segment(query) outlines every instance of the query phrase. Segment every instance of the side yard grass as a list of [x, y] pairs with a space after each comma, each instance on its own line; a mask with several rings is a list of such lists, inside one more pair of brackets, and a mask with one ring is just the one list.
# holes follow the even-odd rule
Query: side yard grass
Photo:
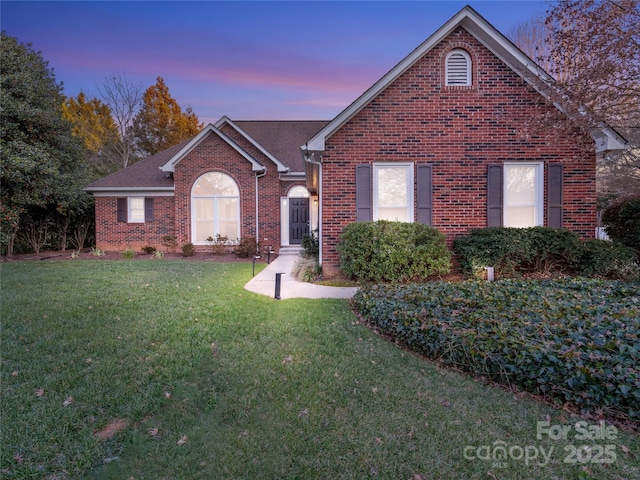
[[360, 324], [344, 300], [275, 300], [246, 292], [241, 286], [251, 277], [251, 265], [180, 261], [124, 261], [32, 262], [0, 265], [2, 332], [2, 450], [0, 473], [3, 478], [191, 479], [238, 478], [338, 479], [343, 478], [482, 479], [628, 479], [640, 477], [639, 436], [616, 428], [606, 439], [579, 436], [581, 418], [443, 368], [394, 345]]

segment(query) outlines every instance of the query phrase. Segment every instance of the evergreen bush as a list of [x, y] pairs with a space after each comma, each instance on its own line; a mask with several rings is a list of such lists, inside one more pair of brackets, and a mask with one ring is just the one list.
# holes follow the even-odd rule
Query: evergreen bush
[[634, 249], [640, 253], [640, 196], [628, 198], [607, 208], [603, 214], [603, 222], [605, 225], [605, 231], [611, 239]]
[[337, 247], [339, 252], [341, 269], [346, 275], [359, 281], [372, 282], [405, 282], [413, 280], [421, 280], [437, 274], [447, 274], [451, 268], [451, 255], [446, 246], [444, 235], [434, 228], [420, 223], [391, 222], [382, 220], [374, 222], [359, 222], [348, 225], [344, 228]]

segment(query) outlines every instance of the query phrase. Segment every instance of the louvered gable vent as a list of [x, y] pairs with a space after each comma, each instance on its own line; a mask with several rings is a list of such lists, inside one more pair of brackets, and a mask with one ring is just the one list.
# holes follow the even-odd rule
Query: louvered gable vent
[[446, 58], [446, 85], [451, 86], [459, 85], [466, 86], [471, 85], [471, 60], [468, 54], [462, 50], [454, 50], [448, 54]]

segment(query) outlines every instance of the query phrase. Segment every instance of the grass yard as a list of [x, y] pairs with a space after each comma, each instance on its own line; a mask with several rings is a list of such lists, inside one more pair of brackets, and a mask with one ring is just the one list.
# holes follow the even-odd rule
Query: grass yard
[[4, 478], [94, 479], [364, 479], [640, 479], [640, 437], [607, 424], [606, 430], [592, 420], [580, 425], [580, 418], [426, 362], [379, 337], [357, 322], [345, 300], [275, 300], [247, 292], [242, 288], [251, 275], [251, 264], [193, 262], [181, 260], [83, 261], [5, 263], [0, 267], [2, 304], [2, 435], [0, 475]]

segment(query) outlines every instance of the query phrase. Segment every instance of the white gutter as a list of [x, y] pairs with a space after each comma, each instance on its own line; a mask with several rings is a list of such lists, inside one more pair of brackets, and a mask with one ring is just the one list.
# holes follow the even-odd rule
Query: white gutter
[[266, 169], [261, 172], [256, 172], [255, 179], [255, 206], [256, 228], [256, 245], [259, 245], [260, 240], [259, 231], [259, 190], [258, 179], [263, 177], [267, 174]]

